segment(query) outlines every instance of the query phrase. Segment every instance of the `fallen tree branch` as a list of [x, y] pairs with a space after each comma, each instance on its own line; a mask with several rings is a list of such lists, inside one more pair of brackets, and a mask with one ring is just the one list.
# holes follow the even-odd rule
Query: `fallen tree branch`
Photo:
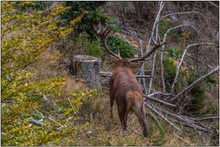
[[[110, 72], [100, 72], [100, 74], [99, 72], [100, 76], [105, 77], [111, 77], [112, 73]], [[150, 75], [135, 75], [136, 78], [150, 78]]]
[[144, 95], [144, 97], [148, 99], [162, 104], [172, 107], [177, 108], [177, 105], [166, 102], [162, 100], [151, 97], [147, 95]]
[[187, 126], [195, 129], [198, 130], [206, 132], [210, 132], [210, 130], [208, 130], [197, 125], [193, 124], [191, 124], [179, 121], [176, 121], [176, 122], [185, 126]]
[[145, 106], [149, 108], [151, 110], [158, 115], [167, 122], [173, 127], [177, 130], [181, 132], [180, 128], [175, 125], [169, 120], [167, 119], [169, 118], [167, 118], [156, 110], [156, 109], [151, 106], [145, 102], [144, 101]]
[[175, 97], [171, 99], [172, 102], [176, 100], [178, 98], [180, 99], [176, 102], [179, 103], [182, 99], [180, 96], [185, 93], [189, 91], [194, 87], [201, 83], [207, 78], [211, 75], [219, 71], [219, 67], [218, 66], [216, 67], [211, 71], [198, 79], [190, 85], [182, 90], [182, 91], [178, 93]]
[[169, 93], [159, 92], [155, 92], [147, 95], [150, 97], [151, 97], [155, 95], [160, 95], [167, 96], [171, 96], [173, 95]]
[[194, 119], [198, 121], [210, 119], [219, 119], [219, 116], [213, 116], [209, 117], [199, 118]]
[[195, 120], [195, 119], [188, 117], [183, 116], [175, 114], [165, 110], [161, 110], [163, 111], [169, 115], [173, 117], [178, 120], [180, 121], [178, 122], [186, 126], [194, 128], [201, 131], [210, 132], [210, 128], [207, 127], [203, 125], [201, 126], [198, 125], [198, 122], [193, 121]]

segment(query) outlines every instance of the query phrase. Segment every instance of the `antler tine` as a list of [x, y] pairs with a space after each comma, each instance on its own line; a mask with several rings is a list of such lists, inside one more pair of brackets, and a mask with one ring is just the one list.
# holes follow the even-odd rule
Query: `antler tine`
[[165, 43], [161, 44], [157, 45], [159, 44], [155, 44], [154, 48], [147, 53], [147, 54], [140, 58], [136, 58], [128, 60], [131, 62], [136, 62], [141, 61], [148, 57], [155, 51], [157, 51], [155, 50], [161, 47], [161, 46], [165, 44]]
[[108, 47], [106, 43], [107, 37], [109, 33], [110, 33], [113, 28], [114, 27], [107, 26], [106, 28], [101, 31], [96, 33], [97, 37], [98, 35], [101, 40], [103, 46], [108, 53], [113, 56], [119, 59], [123, 59], [119, 56], [121, 55], [118, 55], [111, 51]]

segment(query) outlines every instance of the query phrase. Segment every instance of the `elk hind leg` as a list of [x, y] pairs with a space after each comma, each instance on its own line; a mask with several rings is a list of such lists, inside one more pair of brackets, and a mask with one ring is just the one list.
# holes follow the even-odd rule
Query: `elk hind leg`
[[127, 130], [127, 119], [126, 110], [119, 106], [118, 108], [118, 112], [119, 116], [123, 129], [123, 130]]
[[146, 117], [143, 111], [135, 111], [135, 113], [138, 118], [140, 124], [143, 131], [144, 138], [145, 137], [149, 136], [148, 135], [148, 132], [146, 124]]

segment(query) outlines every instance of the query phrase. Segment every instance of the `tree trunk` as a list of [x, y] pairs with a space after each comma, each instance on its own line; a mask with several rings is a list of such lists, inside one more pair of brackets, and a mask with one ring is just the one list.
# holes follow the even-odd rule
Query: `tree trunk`
[[73, 73], [75, 76], [75, 77], [84, 79], [85, 80], [88, 82], [88, 86], [92, 88], [96, 88], [101, 89], [101, 83], [100, 74], [99, 76], [101, 62], [100, 60], [94, 57], [85, 55], [75, 55], [74, 57], [73, 55], [72, 61], [71, 59], [73, 69]]

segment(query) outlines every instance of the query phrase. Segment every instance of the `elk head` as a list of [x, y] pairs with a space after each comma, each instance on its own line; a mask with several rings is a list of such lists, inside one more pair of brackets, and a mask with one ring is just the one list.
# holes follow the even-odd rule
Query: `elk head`
[[162, 45], [155, 45], [155, 46], [152, 50], [142, 57], [140, 58], [131, 59], [127, 60], [121, 58], [121, 56], [114, 53], [109, 49], [106, 43], [107, 37], [112, 28], [108, 27], [96, 35], [100, 37], [102, 45], [105, 49], [116, 62], [116, 67], [111, 77], [110, 78], [109, 88], [110, 94], [110, 117], [113, 118], [112, 108], [115, 100], [117, 105], [118, 110], [118, 114], [124, 130], [126, 130], [127, 126], [127, 117], [129, 112], [134, 112], [136, 115], [142, 128], [144, 137], [147, 137], [148, 133], [146, 125], [146, 111], [144, 105], [144, 101], [142, 89], [137, 80], [131, 69], [132, 64], [134, 63], [141, 62], [146, 58], [151, 55], [154, 51]]

